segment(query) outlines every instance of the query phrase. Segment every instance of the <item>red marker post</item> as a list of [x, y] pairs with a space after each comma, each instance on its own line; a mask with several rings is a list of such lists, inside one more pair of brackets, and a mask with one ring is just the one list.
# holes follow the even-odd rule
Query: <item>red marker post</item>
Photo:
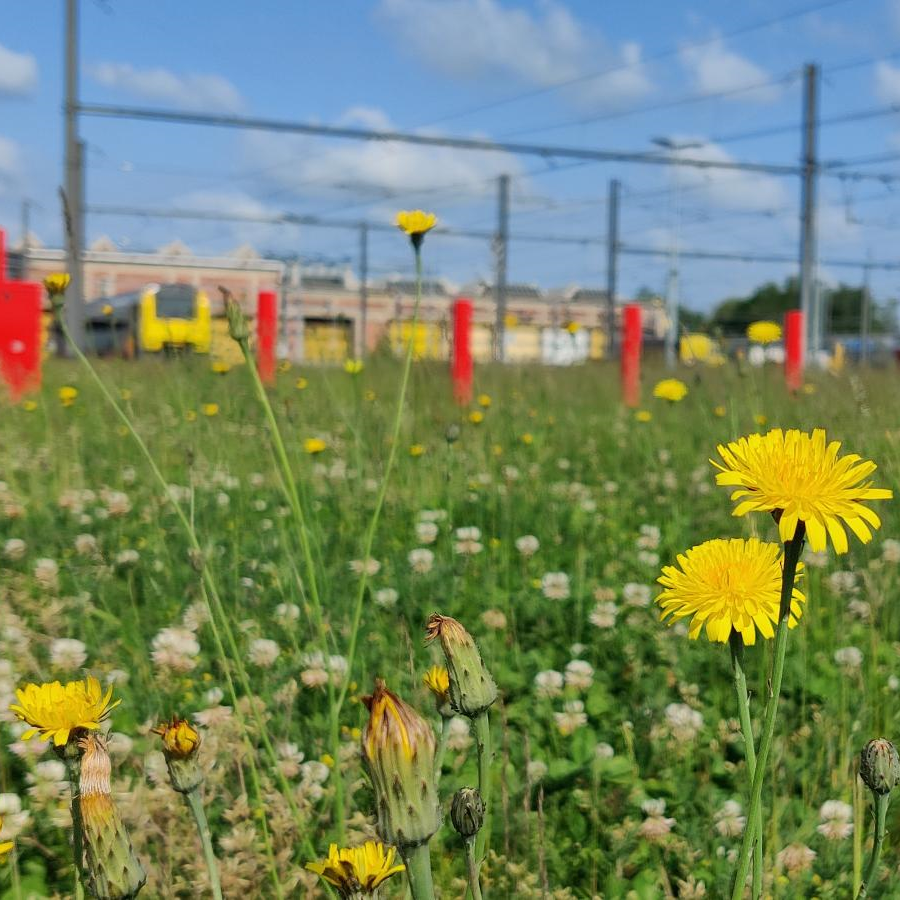
[[36, 282], [6, 281], [5, 233], [0, 229], [0, 374], [8, 389], [12, 401], [17, 402], [25, 391], [38, 389], [41, 379], [41, 322], [42, 286]]
[[621, 383], [622, 399], [626, 406], [634, 408], [640, 404], [640, 370], [642, 343], [641, 307], [636, 304], [628, 304], [623, 309], [622, 339], [621, 348]]
[[804, 327], [803, 312], [798, 309], [786, 312], [784, 321], [785, 355], [785, 380], [789, 391], [798, 391], [802, 385], [804, 366]]
[[274, 383], [276, 370], [277, 316], [277, 300], [276, 293], [272, 291], [260, 291], [258, 296], [257, 319], [257, 364], [261, 380], [268, 385]]
[[461, 406], [471, 403], [473, 390], [473, 361], [471, 351], [471, 329], [473, 310], [472, 300], [460, 298], [453, 303], [453, 338], [451, 356], [451, 370], [454, 398]]

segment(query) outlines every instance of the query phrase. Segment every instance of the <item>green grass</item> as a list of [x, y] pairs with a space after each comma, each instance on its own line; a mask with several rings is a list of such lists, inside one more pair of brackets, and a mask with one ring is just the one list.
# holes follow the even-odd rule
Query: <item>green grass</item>
[[[576, 897], [701, 896], [684, 884], [703, 881], [708, 897], [726, 896], [740, 838], [719, 835], [713, 817], [727, 799], [746, 803], [747, 787], [727, 647], [694, 641], [659, 624], [654, 607], [627, 606], [622, 593], [627, 582], [650, 585], [676, 553], [711, 537], [755, 534], [777, 541], [775, 526], [763, 518], [733, 519], [726, 490], [716, 488], [709, 460], [719, 442], [754, 430], [760, 413], [771, 427], [824, 427], [850, 451], [879, 462], [878, 483], [898, 490], [900, 451], [895, 372], [814, 377], [815, 393], [787, 396], [777, 370], [682, 372], [691, 392], [679, 405], [645, 399], [653, 419], [641, 423], [619, 405], [615, 369], [480, 368], [476, 388], [492, 398], [481, 425], [453, 404], [445, 367], [421, 363], [413, 368], [398, 457], [372, 551], [381, 568], [369, 581], [357, 656], [339, 723], [348, 838], [357, 841], [370, 827], [371, 796], [353, 748], [366, 711], [359, 701], [377, 675], [427, 715], [434, 711], [420, 678], [439, 657], [423, 645], [423, 623], [433, 610], [457, 617], [475, 634], [502, 693], [492, 713], [497, 757], [489, 896], [541, 896], [542, 882]], [[0, 694], [27, 680], [81, 677], [50, 665], [51, 640], [66, 636], [85, 642], [88, 672], [126, 671], [112, 728], [135, 742], [115, 758], [123, 808], [151, 879], [142, 897], [192, 896], [204, 878], [186, 807], [154, 774], [156, 739], [146, 727], [174, 713], [192, 716], [212, 706], [208, 690], [226, 686], [208, 624], [197, 629], [200, 652], [191, 671], [165, 672], [151, 660], [151, 641], [203, 598], [184, 531], [136, 447], [84, 372], [73, 363], [51, 362], [35, 409], [0, 407], [0, 661]], [[330, 755], [328, 691], [303, 685], [302, 674], [321, 645], [304, 587], [307, 576], [261, 412], [242, 367], [218, 377], [199, 359], [98, 364], [105, 383], [129, 393], [124, 405], [169, 484], [179, 485], [228, 615], [255, 697], [241, 702], [262, 783], [263, 817], [256, 813], [248, 752], [234, 718], [209, 728], [203, 752], [218, 763], [208, 779], [207, 800], [227, 896], [271, 897], [268, 873], [275, 868], [286, 896], [303, 895], [308, 846], [323, 855], [335, 833], [333, 772], [320, 788], [285, 763], [286, 782], [300, 789], [289, 809], [261, 742], [258, 721], [275, 747], [292, 742], [308, 763]], [[782, 706], [763, 800], [768, 873], [776, 873], [775, 854], [791, 843], [805, 844], [818, 854], [806, 872], [776, 875], [768, 890], [776, 897], [848, 897], [854, 882], [854, 840], [830, 842], [816, 832], [819, 806], [829, 798], [853, 802], [856, 755], [868, 738], [898, 736], [897, 672], [900, 623], [897, 564], [880, 562], [882, 540], [900, 537], [897, 502], [875, 503], [884, 523], [872, 544], [807, 570], [808, 609], [790, 641]], [[336, 370], [283, 371], [271, 396], [310, 522], [313, 555], [331, 654], [345, 654], [358, 580], [349, 563], [359, 558], [387, 455], [401, 368], [392, 360], [374, 359], [358, 377]], [[32, 815], [17, 837], [16, 865], [0, 871], [0, 898], [69, 892], [68, 852], [55, 803], [27, 794], [37, 757], [10, 752], [16, 733], [8, 721], [0, 739], [0, 791], [19, 794]], [[446, 896], [460, 896], [464, 867], [460, 842], [447, 824], [431, 844], [436, 881]], [[535, 696], [534, 676], [584, 659], [595, 669], [591, 687], [548, 699]], [[407, 560], [421, 510], [443, 510], [430, 573], [414, 574]], [[476, 780], [475, 746], [447, 752], [441, 796]], [[748, 649], [746, 661], [757, 733], [770, 644]], [[684, 702], [702, 714], [703, 726], [689, 741], [670, 736], [665, 709]], [[674, 828], [656, 843], [641, 835], [646, 799], [664, 799]], [[606, 589], [619, 609], [615, 628], [601, 630], [589, 622], [597, 591]], [[586, 724], [563, 736], [554, 718], [567, 700], [583, 702]], [[483, 550], [471, 557], [454, 553], [453, 528], [478, 526]], [[550, 571], [570, 576], [569, 599], [545, 599], [539, 579]], [[281, 654], [267, 669], [246, 656], [257, 638], [276, 640]], [[658, 565], [639, 556], [640, 525], [659, 526]], [[59, 589], [42, 588], [32, 573], [40, 557], [59, 562]], [[883, 873], [896, 870], [898, 816], [889, 811]], [[104, 489], [127, 493], [130, 512], [102, 517]], [[859, 672], [841, 672], [834, 651], [851, 645], [863, 651]], [[856, 593], [836, 592], [828, 583], [835, 570], [855, 573]], [[521, 557], [513, 542], [525, 533], [537, 536], [541, 547], [531, 559]], [[7, 559], [2, 548], [12, 538], [27, 543], [23, 559]], [[74, 406], [62, 407], [56, 390], [67, 383], [80, 391]], [[384, 587], [398, 591], [396, 607], [383, 608], [373, 598]], [[75, 552], [79, 533], [96, 537], [97, 554]], [[276, 612], [281, 603], [300, 607], [299, 620], [287, 625]], [[312, 457], [302, 449], [307, 437], [322, 437], [328, 449]], [[274, 862], [259, 843], [261, 817], [271, 835]], [[547, 766], [539, 783], [525, 776], [529, 760]], [[115, 562], [125, 549], [140, 554], [133, 565]], [[856, 809], [868, 841], [870, 814]], [[870, 604], [864, 620], [850, 600]], [[203, 415], [206, 403], [218, 403], [218, 415]], [[456, 423], [460, 439], [445, 440]]]

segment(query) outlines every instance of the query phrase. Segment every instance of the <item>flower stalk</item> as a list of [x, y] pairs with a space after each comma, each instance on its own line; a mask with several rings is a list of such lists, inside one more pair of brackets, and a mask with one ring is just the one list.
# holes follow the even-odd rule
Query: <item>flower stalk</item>
[[875, 794], [874, 795], [875, 813], [875, 830], [872, 851], [862, 884], [856, 899], [861, 900], [869, 896], [868, 890], [877, 877], [881, 854], [886, 833], [886, 816], [890, 799], [890, 794]]
[[427, 841], [425, 843], [400, 848], [401, 855], [405, 864], [408, 882], [413, 900], [434, 900], [434, 890], [429, 848]]
[[212, 845], [211, 834], [199, 787], [195, 787], [184, 795], [193, 816], [201, 843], [202, 849], [210, 883], [210, 890], [215, 900], [223, 900], [219, 874], [218, 862]]

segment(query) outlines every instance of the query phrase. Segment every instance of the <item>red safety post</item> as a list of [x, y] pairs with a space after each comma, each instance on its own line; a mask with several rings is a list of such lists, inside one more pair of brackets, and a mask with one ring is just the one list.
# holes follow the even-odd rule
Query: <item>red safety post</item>
[[786, 311], [784, 323], [785, 351], [785, 380], [789, 391], [798, 391], [802, 385], [804, 366], [804, 327], [803, 312], [799, 310]]
[[0, 228], [0, 373], [13, 402], [17, 402], [24, 392], [39, 388], [41, 379], [41, 317], [42, 289], [41, 284], [6, 280], [5, 232]]
[[626, 406], [635, 407], [639, 405], [640, 399], [640, 372], [642, 341], [641, 307], [636, 304], [628, 304], [623, 309], [622, 339], [621, 348], [621, 381], [622, 399]]
[[257, 364], [261, 380], [268, 385], [275, 381], [276, 366], [277, 318], [277, 297], [274, 291], [260, 291], [258, 295], [257, 320]]
[[473, 309], [472, 300], [460, 298], [453, 302], [453, 337], [451, 361], [451, 370], [454, 398], [461, 406], [471, 403], [473, 390], [473, 363], [471, 351], [471, 328]]

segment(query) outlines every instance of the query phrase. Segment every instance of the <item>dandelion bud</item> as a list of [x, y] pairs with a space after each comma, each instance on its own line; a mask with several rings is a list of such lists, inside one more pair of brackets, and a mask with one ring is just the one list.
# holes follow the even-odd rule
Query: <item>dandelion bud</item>
[[197, 758], [201, 737], [188, 720], [174, 717], [168, 722], [162, 723], [152, 731], [162, 737], [163, 750], [173, 789], [181, 793], [187, 793], [197, 788], [203, 782], [203, 774]]
[[449, 675], [450, 704], [457, 712], [474, 719], [491, 706], [497, 698], [497, 688], [491, 675], [485, 666], [479, 651], [473, 639], [460, 622], [450, 617], [434, 614], [429, 618], [426, 628], [426, 642], [439, 638], [446, 658]]
[[889, 794], [900, 781], [900, 757], [894, 745], [888, 740], [882, 738], [869, 741], [862, 751], [860, 757], [859, 774], [866, 786], [876, 794], [882, 795]]
[[388, 690], [381, 679], [376, 679], [373, 695], [362, 699], [371, 715], [362, 735], [362, 752], [375, 790], [378, 833], [384, 841], [404, 849], [424, 844], [440, 827], [441, 815], [434, 769], [436, 742], [431, 726], [412, 708], [399, 697]]
[[83, 753], [80, 772], [78, 805], [80, 814], [75, 826], [81, 828], [84, 857], [81, 862], [85, 881], [91, 895], [100, 900], [126, 900], [136, 897], [146, 881], [146, 874], [135, 854], [120, 814], [112, 799], [110, 788], [111, 763], [104, 739], [95, 734], [89, 734], [78, 743]]
[[51, 301], [54, 311], [58, 311], [64, 306], [64, 296], [70, 281], [70, 277], [68, 273], [52, 273], [44, 278], [43, 283], [45, 289]]
[[434, 697], [438, 713], [444, 718], [448, 718], [452, 716], [449, 693], [450, 684], [449, 679], [449, 674], [446, 668], [442, 666], [432, 666], [423, 677], [423, 683], [427, 687]]
[[465, 840], [477, 834], [483, 825], [485, 813], [485, 804], [479, 792], [472, 788], [462, 788], [453, 796], [450, 815], [453, 827]]
[[225, 303], [225, 311], [229, 329], [230, 336], [236, 341], [241, 343], [249, 339], [249, 331], [244, 314], [240, 306], [235, 300], [231, 292], [226, 289], [220, 287]]
[[448, 444], [452, 444], [459, 440], [460, 434], [460, 429], [459, 425], [455, 423], [452, 423], [447, 426], [445, 433], [445, 439]]

